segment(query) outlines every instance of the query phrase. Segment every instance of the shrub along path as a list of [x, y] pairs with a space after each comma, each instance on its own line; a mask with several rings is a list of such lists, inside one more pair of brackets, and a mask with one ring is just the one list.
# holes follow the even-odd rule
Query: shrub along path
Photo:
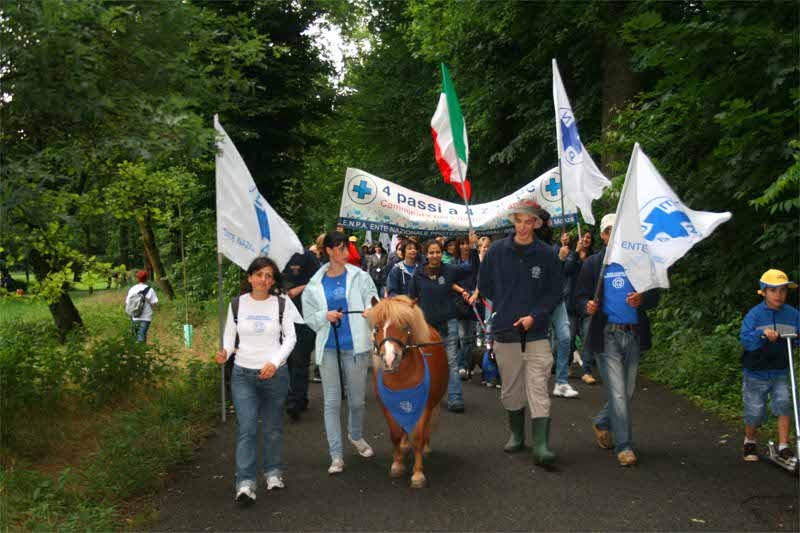
[[365, 434], [377, 452], [373, 459], [361, 459], [351, 446], [346, 447], [346, 472], [334, 477], [325, 473], [329, 463], [321, 412], [321, 385], [311, 384], [311, 409], [299, 423], [285, 423], [286, 490], [269, 492], [260, 484], [256, 504], [242, 508], [233, 501], [235, 421], [220, 427], [194, 459], [179, 472], [155, 500], [160, 519], [153, 526], [154, 530], [431, 531], [560, 530], [627, 530], [674, 531], [704, 529], [716, 531], [798, 531], [795, 507], [797, 500], [796, 481], [786, 472], [766, 463], [746, 463], [740, 459], [741, 430], [706, 413], [662, 387], [641, 378], [635, 399], [634, 432], [641, 464], [633, 468], [618, 467], [612, 452], [597, 448], [590, 423], [605, 398], [601, 385], [590, 387], [574, 382], [581, 394], [580, 399], [553, 398], [553, 449], [559, 454], [555, 468], [547, 470], [533, 465], [529, 453], [507, 455], [501, 450], [507, 434], [498, 390], [485, 390], [475, 377], [465, 388], [467, 412], [462, 414], [443, 413], [425, 469], [431, 486], [421, 490], [408, 489], [408, 479], [390, 480], [391, 450], [385, 423], [369, 387]]

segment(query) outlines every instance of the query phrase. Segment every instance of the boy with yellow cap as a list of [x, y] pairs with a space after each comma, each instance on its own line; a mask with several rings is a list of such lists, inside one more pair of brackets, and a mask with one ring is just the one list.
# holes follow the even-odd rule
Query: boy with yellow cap
[[788, 288], [798, 288], [797, 284], [789, 280], [787, 275], [782, 271], [770, 269], [761, 277], [759, 294], [764, 295], [764, 300], [749, 311], [743, 321], [739, 339], [744, 348], [742, 358], [745, 435], [743, 456], [746, 461], [757, 461], [756, 430], [766, 418], [766, 402], [769, 395], [771, 403], [771, 413], [778, 417], [779, 455], [784, 459], [792, 458], [794, 454], [788, 443], [790, 422], [789, 418], [792, 413], [792, 403], [788, 381], [789, 362], [787, 345], [779, 340], [779, 335], [797, 333], [800, 328], [800, 315], [796, 309], [785, 303]]

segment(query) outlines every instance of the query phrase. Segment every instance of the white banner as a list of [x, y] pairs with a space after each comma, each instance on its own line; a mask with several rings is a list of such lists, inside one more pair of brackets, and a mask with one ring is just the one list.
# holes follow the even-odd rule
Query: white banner
[[295, 253], [303, 253], [303, 247], [293, 230], [272, 208], [260, 194], [245, 163], [215, 115], [214, 120], [215, 130], [223, 137], [218, 143], [218, 152], [216, 158], [216, 185], [217, 237], [218, 251], [242, 268], [246, 270], [254, 258], [264, 255], [273, 259], [281, 270]]
[[[441, 200], [406, 188], [356, 169], [348, 168], [345, 180], [339, 216], [339, 222], [349, 229], [428, 236], [465, 234], [470, 230], [465, 206]], [[561, 185], [557, 167], [545, 173], [514, 193], [494, 202], [469, 206], [475, 231], [482, 234], [502, 233], [513, 229], [513, 222], [509, 220], [510, 212], [520, 200], [534, 201], [551, 214], [551, 222], [554, 227], [559, 226], [562, 220], [561, 203]], [[565, 198], [564, 205], [567, 223], [575, 223], [577, 219], [575, 204]]]

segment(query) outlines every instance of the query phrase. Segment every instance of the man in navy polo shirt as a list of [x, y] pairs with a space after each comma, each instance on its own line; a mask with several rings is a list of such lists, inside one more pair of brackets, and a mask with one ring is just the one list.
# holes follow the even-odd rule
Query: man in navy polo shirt
[[632, 399], [636, 384], [640, 354], [650, 348], [650, 326], [646, 311], [658, 304], [658, 292], [652, 290], [639, 294], [632, 286], [622, 266], [616, 263], [612, 263], [602, 268], [612, 228], [616, 220], [616, 214], [606, 214], [601, 221], [601, 237], [604, 243], [603, 248], [584, 262], [577, 284], [576, 307], [591, 317], [588, 336], [589, 347], [597, 356], [598, 365], [607, 393], [607, 402], [595, 418], [593, 427], [599, 447], [606, 449], [614, 448], [619, 463], [624, 466], [633, 466], [638, 462], [633, 449], [632, 424]]
[[494, 328], [498, 333], [494, 347], [502, 380], [501, 401], [507, 411], [511, 433], [504, 450], [510, 454], [524, 448], [525, 405], [528, 405], [532, 420], [533, 456], [537, 464], [547, 465], [553, 463], [555, 456], [548, 446], [551, 421], [550, 414], [550, 400], [547, 389], [553, 357], [548, 340], [550, 316], [561, 299], [561, 268], [556, 251], [536, 238], [535, 231], [543, 225], [544, 211], [534, 202], [521, 201], [512, 212], [515, 233], [492, 244], [480, 266], [478, 286], [481, 295], [492, 301], [496, 314]]

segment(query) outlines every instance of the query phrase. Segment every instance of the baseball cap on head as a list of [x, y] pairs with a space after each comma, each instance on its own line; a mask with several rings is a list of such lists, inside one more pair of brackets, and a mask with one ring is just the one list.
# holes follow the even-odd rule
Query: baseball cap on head
[[616, 220], [616, 213], [609, 213], [604, 216], [601, 220], [600, 229], [601, 232], [605, 231], [606, 228], [611, 227], [615, 224]]
[[798, 284], [789, 280], [787, 275], [782, 271], [775, 269], [770, 269], [764, 273], [759, 281], [760, 289], [757, 294], [763, 294], [763, 291], [768, 287], [775, 288], [783, 286], [787, 286], [789, 288], [797, 288]]
[[356, 236], [350, 236], [349, 239], [350, 242], [356, 242], [357, 240]]

